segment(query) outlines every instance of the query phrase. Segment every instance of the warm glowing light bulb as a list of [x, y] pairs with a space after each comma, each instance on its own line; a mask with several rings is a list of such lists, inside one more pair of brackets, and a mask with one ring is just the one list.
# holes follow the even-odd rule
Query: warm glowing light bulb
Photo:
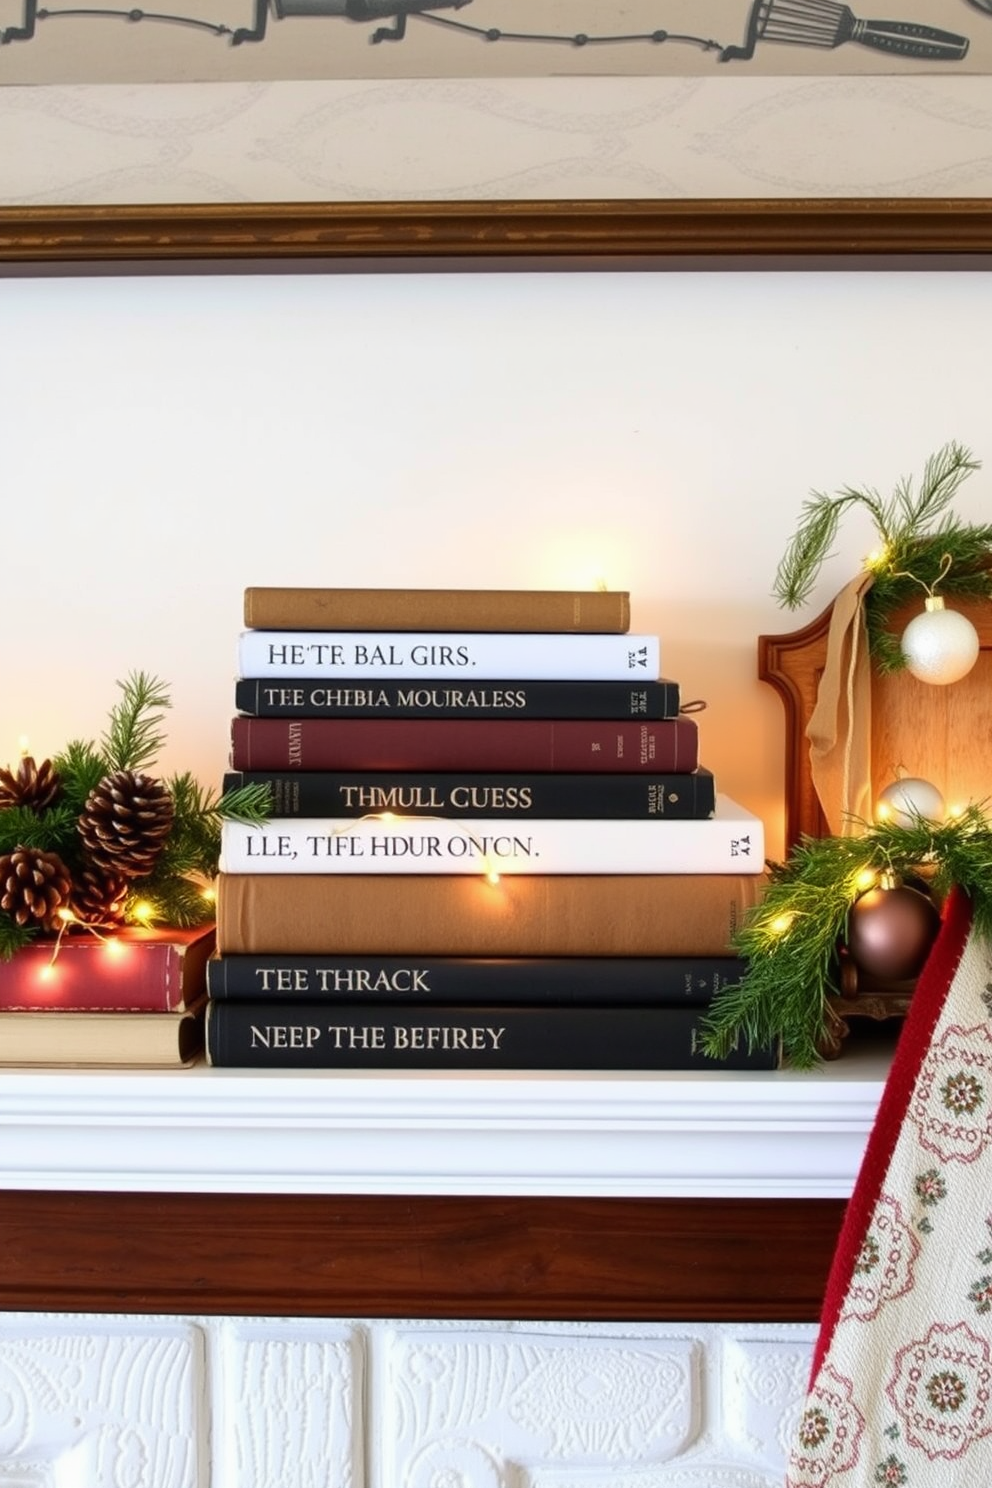
[[53, 980], [55, 975], [55, 968], [52, 963], [48, 963], [38, 972], [39, 980], [47, 982]]
[[495, 869], [488, 869], [485, 875], [488, 883], [494, 886], [498, 885], [500, 882], [500, 875]]
[[117, 959], [122, 957], [124, 953], [124, 946], [116, 938], [108, 937], [103, 940], [104, 953], [110, 958]]
[[213, 903], [216, 901], [217, 895], [216, 889], [212, 886], [207, 886], [201, 892], [201, 897], [209, 903]]
[[869, 553], [864, 562], [864, 567], [876, 573], [887, 566], [890, 560], [890, 552], [888, 546], [883, 544], [882, 548], [876, 549]]
[[137, 902], [132, 909], [133, 916], [140, 924], [147, 925], [154, 917], [155, 913], [155, 909], [154, 905], [147, 901], [142, 900]]
[[778, 915], [769, 923], [768, 928], [771, 933], [777, 936], [784, 935], [791, 927], [796, 917], [795, 912], [787, 911]]
[[61, 920], [64, 925], [69, 925], [76, 922], [76, 917], [70, 909], [62, 907], [57, 912], [57, 917]]
[[867, 867], [859, 871], [854, 881], [855, 890], [860, 893], [864, 892], [874, 886], [877, 880], [877, 874], [875, 870]]

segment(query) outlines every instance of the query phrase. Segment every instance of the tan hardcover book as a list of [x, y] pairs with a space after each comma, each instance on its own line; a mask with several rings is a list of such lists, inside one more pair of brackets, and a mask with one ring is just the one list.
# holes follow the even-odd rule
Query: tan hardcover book
[[493, 885], [481, 876], [301, 875], [220, 874], [218, 889], [217, 945], [219, 953], [414, 954], [456, 956], [613, 956], [726, 955], [743, 914], [760, 900], [765, 875], [657, 875], [508, 876]]
[[627, 633], [631, 621], [628, 591], [539, 591], [348, 589], [277, 587], [248, 587], [244, 594], [244, 621], [249, 628], [294, 630], [463, 631], [539, 633]]
[[196, 1008], [179, 1012], [0, 1012], [0, 1066], [179, 1068], [190, 1065], [203, 1049], [203, 1015], [206, 999]]

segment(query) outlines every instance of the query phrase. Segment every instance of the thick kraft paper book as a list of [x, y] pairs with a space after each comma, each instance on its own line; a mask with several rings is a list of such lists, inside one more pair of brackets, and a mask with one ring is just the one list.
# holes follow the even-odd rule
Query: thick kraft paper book
[[724, 956], [732, 951], [732, 938], [746, 912], [760, 901], [765, 875], [649, 875], [507, 876], [494, 885], [479, 875], [220, 875], [218, 882], [218, 953], [357, 954], [417, 954], [443, 956]]
[[0, 1066], [179, 1068], [191, 1064], [203, 1048], [203, 1000], [199, 1009], [168, 1013], [56, 1012], [0, 1012]]
[[248, 587], [244, 594], [244, 622], [249, 628], [283, 630], [351, 630], [627, 633], [631, 619], [628, 591], [536, 591], [296, 588], [298, 587]]
[[8, 961], [0, 960], [0, 1011], [160, 1012], [180, 1011], [201, 1001], [205, 991], [205, 966], [216, 940], [213, 924], [192, 929], [146, 929], [125, 926], [111, 934], [64, 936], [56, 951], [54, 942], [36, 941], [18, 950]]

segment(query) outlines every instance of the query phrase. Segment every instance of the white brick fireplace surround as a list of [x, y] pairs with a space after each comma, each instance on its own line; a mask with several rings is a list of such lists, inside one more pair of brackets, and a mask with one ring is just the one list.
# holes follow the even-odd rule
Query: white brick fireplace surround
[[[0, 1486], [17, 1488], [779, 1488], [789, 1434], [805, 1389], [817, 1300], [773, 1275], [800, 1262], [806, 1222], [819, 1276], [857, 1170], [884, 1080], [886, 1051], [863, 1050], [813, 1073], [522, 1077], [257, 1075], [236, 1071], [155, 1072], [0, 1071], [0, 1349]], [[368, 1287], [345, 1278], [343, 1229], [366, 1213], [396, 1226], [392, 1236], [378, 1237], [368, 1219]], [[754, 1291], [714, 1301], [695, 1273], [696, 1248], [703, 1272], [768, 1270]], [[431, 1237], [433, 1211], [446, 1218], [454, 1211], [523, 1226], [489, 1242], [472, 1229]], [[512, 1266], [487, 1294], [478, 1246], [498, 1273], [500, 1245], [512, 1253]], [[249, 1251], [260, 1280], [255, 1298], [236, 1289]], [[262, 1216], [219, 1235], [215, 1213], [254, 1214]]]

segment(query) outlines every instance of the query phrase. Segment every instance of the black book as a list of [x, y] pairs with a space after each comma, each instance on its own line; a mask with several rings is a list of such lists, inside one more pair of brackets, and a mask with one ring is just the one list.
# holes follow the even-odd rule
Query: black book
[[385, 812], [409, 816], [535, 819], [574, 818], [650, 819], [707, 819], [715, 810], [714, 774], [701, 767], [691, 772], [658, 774], [480, 773], [330, 772], [299, 770], [284, 772], [228, 772], [224, 778], [224, 791], [255, 783], [271, 787], [273, 817], [360, 817]]
[[526, 957], [504, 958], [258, 954], [214, 955], [207, 963], [207, 991], [215, 1000], [274, 1001], [278, 999], [333, 1003], [395, 1003], [578, 1005], [708, 1005], [719, 990], [742, 980], [747, 963], [736, 957]]
[[295, 1001], [209, 1002], [206, 1021], [207, 1062], [221, 1067], [341, 1069], [578, 1070], [765, 1070], [777, 1067], [777, 1052], [766, 1048], [750, 1051], [742, 1045], [721, 1061], [708, 1058], [700, 1048], [702, 1009], [683, 1005], [640, 1007], [407, 1006], [347, 1003], [330, 1008], [324, 1003]]
[[680, 709], [679, 684], [667, 679], [634, 684], [621, 681], [489, 681], [475, 685], [432, 679], [398, 680], [286, 678], [241, 678], [236, 683], [236, 707], [240, 713], [252, 716], [354, 718], [506, 718], [654, 720], [676, 718]]

